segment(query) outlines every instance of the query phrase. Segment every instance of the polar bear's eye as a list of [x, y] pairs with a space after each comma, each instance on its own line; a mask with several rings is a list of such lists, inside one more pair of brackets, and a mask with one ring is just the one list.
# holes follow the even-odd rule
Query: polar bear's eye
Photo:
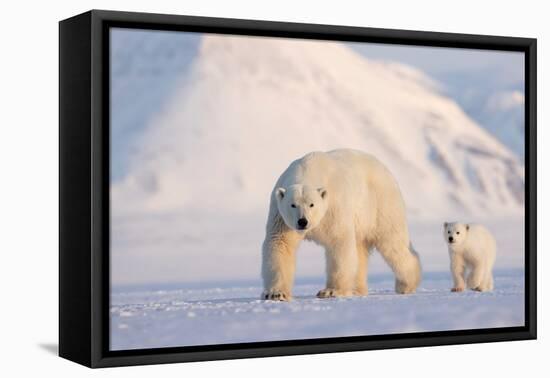
[[457, 235], [461, 233], [457, 231], [456, 233]]
[[292, 208], [296, 208], [296, 205], [295, 204], [291, 204], [291, 205]]
[[310, 203], [310, 207], [314, 207], [314, 206], [313, 202], [311, 205]]

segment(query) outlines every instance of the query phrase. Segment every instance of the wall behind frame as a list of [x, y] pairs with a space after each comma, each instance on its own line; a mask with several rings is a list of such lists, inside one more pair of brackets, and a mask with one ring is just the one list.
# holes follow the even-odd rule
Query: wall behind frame
[[[305, 22], [394, 28], [534, 37], [538, 38], [539, 93], [538, 134], [539, 147], [550, 141], [547, 130], [548, 116], [542, 104], [548, 103], [549, 76], [544, 67], [549, 66], [550, 30], [546, 25], [543, 3], [529, 0], [511, 3], [468, 1], [445, 3], [436, 1], [354, 2], [341, 1], [322, 4], [284, 0], [267, 2], [195, 0], [162, 2], [86, 0], [79, 2], [34, 3], [10, 3], [6, 8], [0, 36], [5, 54], [1, 72], [3, 101], [0, 135], [0, 170], [3, 174], [0, 189], [1, 228], [0, 249], [5, 259], [1, 265], [3, 315], [0, 323], [3, 339], [0, 348], [4, 358], [1, 371], [12, 372], [12, 376], [49, 372], [74, 377], [93, 375], [147, 377], [154, 373], [166, 376], [234, 376], [275, 377], [305, 374], [318, 377], [351, 374], [421, 375], [425, 377], [463, 377], [467, 371], [501, 377], [525, 375], [543, 370], [547, 365], [544, 351], [550, 347], [550, 331], [544, 322], [539, 322], [539, 341], [514, 342], [293, 357], [140, 367], [91, 371], [54, 356], [57, 340], [58, 161], [57, 108], [58, 21], [92, 8]], [[543, 215], [550, 210], [548, 202], [541, 194], [550, 190], [548, 177], [539, 169], [539, 231], [549, 226]], [[539, 318], [550, 310], [541, 293], [548, 291], [549, 280], [545, 278], [546, 258], [542, 251], [539, 255]], [[550, 151], [539, 148], [539, 168], [550, 160]], [[550, 246], [540, 231], [539, 252]]]

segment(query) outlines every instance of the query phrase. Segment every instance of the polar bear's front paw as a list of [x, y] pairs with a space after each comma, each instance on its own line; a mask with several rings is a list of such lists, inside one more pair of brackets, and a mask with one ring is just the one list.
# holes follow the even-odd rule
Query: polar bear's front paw
[[281, 301], [289, 301], [291, 297], [290, 294], [287, 293], [283, 291], [275, 289], [271, 289], [269, 290], [265, 290], [262, 294], [262, 299], [266, 300]]
[[475, 291], [482, 292], [490, 291], [490, 289], [486, 287], [482, 286], [478, 286], [471, 289], [471, 290]]
[[401, 294], [410, 294], [415, 293], [416, 289], [416, 286], [411, 285], [405, 282], [396, 279], [395, 288], [396, 293]]
[[451, 290], [451, 292], [460, 292], [464, 291], [464, 287], [462, 286], [456, 286], [458, 287], [453, 287]]
[[317, 293], [317, 297], [320, 298], [345, 297], [353, 295], [352, 291], [347, 291], [338, 289], [330, 288], [326, 288], [321, 290]]
[[328, 288], [327, 288], [319, 291], [316, 296], [319, 298], [327, 298], [334, 297], [336, 296], [335, 291], [335, 290]]

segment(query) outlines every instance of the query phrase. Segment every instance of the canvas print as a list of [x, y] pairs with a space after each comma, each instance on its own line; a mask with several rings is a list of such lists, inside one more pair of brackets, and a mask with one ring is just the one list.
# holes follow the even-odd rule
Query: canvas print
[[109, 343], [111, 351], [142, 349], [512, 327], [524, 325], [525, 194], [524, 53], [518, 52], [164, 31], [110, 28], [110, 309]]

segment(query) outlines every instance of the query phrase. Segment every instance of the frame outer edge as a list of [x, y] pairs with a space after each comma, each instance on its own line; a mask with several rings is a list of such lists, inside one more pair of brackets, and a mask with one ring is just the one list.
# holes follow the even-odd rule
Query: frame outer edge
[[90, 263], [91, 248], [90, 231], [90, 154], [90, 84], [91, 80], [90, 53], [90, 11], [63, 21], [59, 22], [59, 356], [86, 366], [91, 366], [90, 350], [93, 339], [91, 332], [91, 283], [92, 275]]
[[533, 339], [537, 339], [537, 39], [531, 39], [526, 53], [529, 58], [529, 67], [524, 67], [528, 70], [529, 76], [527, 82], [529, 86], [529, 94], [528, 123], [524, 126], [529, 129], [529, 138], [527, 141], [529, 148], [529, 154], [528, 158], [529, 166], [529, 184], [530, 188], [529, 193], [529, 220], [530, 224], [528, 237], [530, 241], [529, 246], [529, 282], [527, 282], [529, 289], [529, 302], [530, 300], [529, 317], [530, 333]]
[[95, 15], [109, 21], [148, 24], [153, 28], [168, 25], [172, 26], [167, 30], [176, 30], [171, 27], [185, 26], [201, 27], [208, 23], [208, 29], [220, 29], [222, 33], [231, 33], [247, 35], [271, 35], [274, 30], [278, 33], [293, 33], [297, 37], [301, 34], [308, 35], [304, 38], [313, 39], [331, 39], [351, 41], [368, 37], [372, 43], [407, 44], [418, 44], [423, 46], [465, 48], [483, 48], [510, 51], [524, 51], [527, 44], [534, 39], [525, 37], [498, 36], [481, 34], [473, 34], [396, 29], [342, 25], [320, 24], [277, 21], [196, 16], [153, 13], [110, 11], [112, 10], [92, 10]]
[[[108, 219], [103, 219], [103, 208], [104, 202], [108, 204], [109, 183], [110, 179], [108, 170], [104, 167], [109, 163], [104, 161], [103, 148], [109, 149], [109, 145], [104, 146], [104, 132], [108, 132], [105, 126], [109, 124], [109, 118], [105, 119], [103, 109], [106, 104], [104, 100], [108, 98], [103, 91], [109, 89], [108, 83], [103, 83], [104, 71], [109, 69], [108, 65], [104, 64], [103, 47], [103, 18], [95, 11], [91, 11], [90, 33], [91, 37], [91, 55], [90, 60], [92, 76], [91, 85], [91, 126], [90, 131], [91, 151], [91, 199], [90, 203], [91, 209], [91, 268], [92, 272], [91, 291], [91, 333], [92, 337], [91, 354], [91, 367], [100, 367], [103, 356], [103, 350], [109, 347], [108, 342], [104, 337], [103, 329], [109, 326], [108, 317], [108, 308], [104, 308], [104, 293], [109, 289], [104, 287], [108, 282], [110, 272], [106, 268], [110, 265], [103, 258], [109, 254], [109, 233], [104, 231], [109, 224]], [[103, 190], [107, 186], [107, 193]]]
[[[87, 366], [98, 367], [260, 357], [397, 348], [519, 340], [536, 338], [536, 156], [536, 40], [528, 38], [504, 37], [354, 27], [201, 17], [93, 10], [87, 13], [90, 20], [90, 56], [88, 62], [91, 74], [89, 106], [91, 110], [89, 122], [90, 162], [89, 171], [91, 195], [88, 203], [90, 207], [90, 227], [87, 231], [92, 240], [89, 249], [90, 298], [89, 327], [90, 347]], [[362, 341], [345, 340], [329, 342], [320, 340], [285, 346], [271, 345], [261, 346], [248, 346], [244, 343], [241, 348], [183, 352], [158, 349], [151, 353], [146, 351], [131, 355], [120, 355], [110, 352], [103, 331], [108, 325], [108, 295], [104, 295], [110, 272], [106, 269], [108, 262], [108, 218], [104, 220], [102, 209], [108, 205], [108, 185], [106, 193], [102, 186], [109, 178], [108, 161], [102, 161], [104, 145], [108, 138], [108, 108], [108, 82], [104, 80], [109, 56], [104, 56], [104, 31], [112, 22], [145, 25], [151, 28], [165, 25], [173, 30], [186, 25], [218, 32], [257, 35], [293, 35], [301, 38], [328, 39], [340, 37], [345, 40], [370, 38], [385, 43], [400, 43], [439, 46], [482, 48], [487, 47], [497, 50], [524, 51], [529, 57], [529, 75], [526, 79], [529, 86], [529, 123], [525, 125], [530, 128], [529, 141], [531, 148], [529, 152], [529, 219], [531, 227], [528, 236], [530, 241], [529, 264], [530, 274], [528, 278], [529, 292], [529, 327], [515, 330], [495, 329], [493, 333], [466, 332], [459, 335], [441, 335], [419, 334], [415, 338], [377, 337]]]

